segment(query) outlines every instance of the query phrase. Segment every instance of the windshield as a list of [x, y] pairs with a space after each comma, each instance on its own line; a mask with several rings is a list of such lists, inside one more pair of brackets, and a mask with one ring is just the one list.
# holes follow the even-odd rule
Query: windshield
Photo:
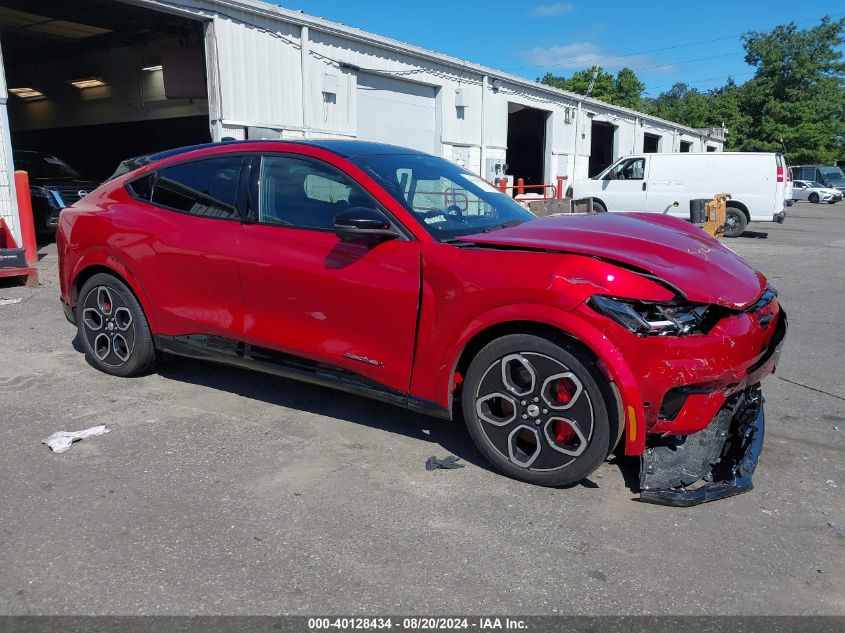
[[14, 164], [16, 169], [27, 171], [31, 178], [49, 178], [70, 179], [79, 178], [80, 174], [66, 163], [59, 158], [51, 155], [32, 152], [20, 152], [13, 155]]
[[833, 183], [839, 184], [845, 182], [845, 175], [839, 167], [822, 167], [818, 170], [825, 178], [828, 182]]
[[483, 179], [443, 159], [426, 155], [397, 154], [393, 155], [370, 155], [351, 157], [350, 160], [376, 180], [401, 204], [412, 213], [429, 234], [440, 241], [514, 225], [531, 220], [536, 217]]
[[822, 184], [815, 181], [810, 181], [807, 185], [812, 188], [823, 188]]

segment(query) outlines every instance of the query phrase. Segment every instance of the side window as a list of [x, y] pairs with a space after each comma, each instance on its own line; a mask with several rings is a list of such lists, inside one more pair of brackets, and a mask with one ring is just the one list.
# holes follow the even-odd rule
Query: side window
[[127, 183], [126, 187], [134, 197], [147, 201], [151, 201], [152, 194], [153, 174], [149, 174], [145, 176]]
[[616, 166], [608, 175], [608, 179], [615, 180], [643, 180], [644, 176], [645, 158], [637, 158], [625, 161]]
[[284, 155], [262, 156], [259, 173], [259, 222], [300, 228], [334, 230], [334, 216], [351, 207], [379, 208], [378, 203], [356, 183], [346, 175], [330, 166], [318, 161]]
[[242, 160], [242, 156], [227, 156], [223, 157], [200, 160], [168, 167], [159, 171], [153, 187], [150, 199], [152, 203], [199, 216], [232, 219], [240, 218], [236, 207], [237, 189]]

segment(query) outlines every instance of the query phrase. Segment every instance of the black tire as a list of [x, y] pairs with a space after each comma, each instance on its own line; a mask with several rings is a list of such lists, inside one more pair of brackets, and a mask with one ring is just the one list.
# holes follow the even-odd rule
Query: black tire
[[601, 201], [593, 199], [593, 211], [596, 213], [604, 213], [608, 211], [606, 207]]
[[84, 283], [79, 293], [76, 309], [76, 319], [79, 338], [91, 363], [106, 374], [124, 377], [135, 376], [148, 372], [156, 365], [158, 358], [148, 323], [142, 308], [130, 288], [117, 277], [102, 272], [94, 275]]
[[733, 238], [739, 236], [747, 229], [748, 220], [743, 211], [734, 207], [728, 207], [726, 210], [726, 218], [725, 231], [724, 236]]
[[812, 203], [818, 203], [820, 199], [818, 194], [816, 193], [811, 193], [808, 197], [808, 201]]
[[[566, 486], [580, 481], [588, 476], [605, 460], [611, 449], [611, 438], [616, 439], [609, 420], [607, 400], [597, 381], [603, 380], [591, 361], [574, 349], [566, 349], [544, 338], [525, 334], [515, 334], [496, 339], [483, 348], [472, 361], [463, 382], [462, 409], [469, 433], [481, 452], [497, 470], [515, 479], [544, 486]], [[563, 378], [553, 379], [560, 374], [569, 374]]]

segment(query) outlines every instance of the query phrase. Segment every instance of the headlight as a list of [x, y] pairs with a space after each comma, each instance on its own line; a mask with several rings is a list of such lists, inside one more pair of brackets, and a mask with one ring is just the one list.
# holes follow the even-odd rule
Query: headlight
[[720, 319], [727, 315], [727, 310], [714, 305], [685, 303], [659, 303], [613, 298], [601, 295], [593, 295], [589, 301], [589, 305], [598, 312], [609, 317], [630, 331], [641, 336], [682, 336], [705, 333]]

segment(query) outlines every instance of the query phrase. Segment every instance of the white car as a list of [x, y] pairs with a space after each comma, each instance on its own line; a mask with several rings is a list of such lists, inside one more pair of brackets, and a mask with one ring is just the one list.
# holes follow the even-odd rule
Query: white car
[[843, 198], [843, 193], [836, 189], [827, 187], [815, 181], [799, 180], [793, 181], [793, 198], [797, 200], [805, 200], [814, 203], [825, 202], [831, 204], [837, 202]]

